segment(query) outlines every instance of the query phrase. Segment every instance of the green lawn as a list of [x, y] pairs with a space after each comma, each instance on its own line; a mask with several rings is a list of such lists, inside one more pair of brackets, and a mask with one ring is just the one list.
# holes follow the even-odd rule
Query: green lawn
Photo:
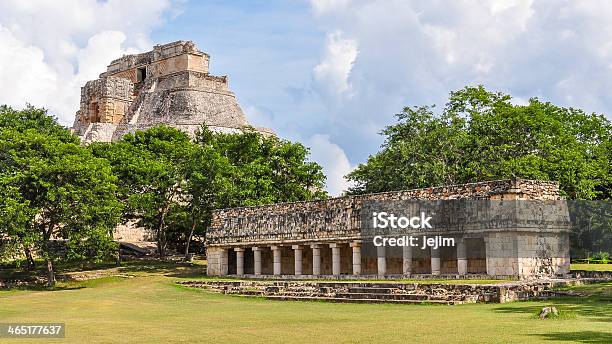
[[571, 264], [571, 270], [580, 270], [599, 271], [612, 271], [612, 264]]
[[[176, 269], [170, 265], [154, 266], [140, 265], [124, 269], [125, 277], [106, 277], [88, 281], [63, 283], [60, 290], [48, 291], [17, 290], [0, 292], [0, 322], [65, 322], [67, 338], [63, 341], [43, 339], [42, 343], [66, 342], [75, 343], [185, 343], [202, 342], [235, 343], [315, 342], [324, 343], [404, 343], [408, 342], [427, 343], [528, 343], [532, 342], [561, 343], [612, 343], [612, 283], [577, 287], [582, 292], [594, 294], [588, 297], [541, 302], [525, 302], [505, 304], [475, 304], [452, 306], [412, 305], [340, 304], [317, 302], [285, 302], [243, 298], [209, 293], [203, 290], [185, 288], [174, 284], [178, 280], [192, 278], [201, 272], [202, 267]], [[553, 304], [558, 307], [562, 315], [559, 319], [539, 320], [534, 316], [542, 306]], [[5, 343], [26, 343], [20, 340], [5, 339]]]

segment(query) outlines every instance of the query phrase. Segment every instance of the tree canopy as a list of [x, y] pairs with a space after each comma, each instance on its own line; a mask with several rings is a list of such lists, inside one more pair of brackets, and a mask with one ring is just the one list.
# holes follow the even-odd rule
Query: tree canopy
[[28, 257], [33, 249], [46, 261], [49, 284], [55, 284], [54, 263], [59, 258], [82, 261], [99, 260], [113, 253], [114, 246], [111, 233], [119, 218], [120, 203], [116, 199], [116, 180], [107, 161], [92, 156], [89, 150], [81, 146], [78, 139], [48, 116], [45, 110], [29, 107], [18, 112], [8, 107], [0, 107], [0, 193], [3, 197], [0, 218], [0, 235], [12, 243], [11, 247], [23, 249]]
[[164, 125], [126, 135], [116, 143], [99, 143], [90, 145], [94, 155], [108, 159], [118, 180], [120, 197], [125, 205], [123, 220], [136, 219], [139, 225], [156, 234], [159, 256], [164, 258], [168, 244], [178, 247], [183, 243], [187, 254], [191, 237], [195, 234], [203, 235], [210, 221], [213, 209], [229, 207], [265, 204], [277, 202], [305, 200], [326, 197], [323, 189], [325, 177], [319, 164], [307, 161], [308, 149], [298, 143], [293, 143], [273, 137], [264, 137], [260, 134], [249, 130], [242, 133], [225, 134], [212, 132], [203, 125], [193, 142], [185, 132]]
[[532, 97], [526, 105], [515, 104], [508, 94], [487, 91], [483, 86], [465, 88], [451, 93], [449, 101], [440, 112], [435, 112], [435, 106], [406, 107], [397, 117], [398, 122], [385, 128], [382, 133], [386, 138], [381, 150], [346, 176], [355, 183], [350, 193], [365, 193], [512, 178], [539, 179], [559, 181], [561, 193], [571, 199], [609, 199], [612, 185], [611, 149], [612, 125], [603, 115], [588, 114], [579, 109], [561, 107]]
[[309, 150], [300, 143], [295, 143], [272, 136], [266, 137], [252, 130], [248, 130], [241, 134], [213, 133], [203, 127], [198, 134], [196, 140], [201, 147], [209, 147], [218, 152], [225, 158], [231, 167], [230, 181], [225, 198], [220, 206], [225, 207], [247, 206], [318, 199], [328, 197], [324, 190], [325, 182], [325, 176], [320, 165], [315, 162], [308, 161]]
[[158, 126], [145, 131], [138, 131], [126, 135], [119, 141], [115, 143], [98, 143], [90, 146], [95, 155], [108, 159], [117, 178], [120, 191], [121, 199], [126, 206], [124, 210], [124, 220], [137, 219], [137, 224], [155, 233], [160, 257], [165, 257], [167, 244], [167, 219], [168, 215], [175, 205], [187, 200], [186, 177], [195, 148], [186, 133], [166, 126]]

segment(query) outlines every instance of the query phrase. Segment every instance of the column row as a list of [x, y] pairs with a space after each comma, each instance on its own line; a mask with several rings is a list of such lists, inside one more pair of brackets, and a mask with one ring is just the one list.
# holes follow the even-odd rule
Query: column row
[[[323, 245], [327, 245], [331, 248], [332, 258], [332, 275], [341, 275], [341, 243], [332, 243], [330, 244], [313, 244], [308, 246], [312, 249], [312, 275], [321, 275], [321, 249]], [[457, 272], [461, 275], [467, 274], [468, 263], [465, 244], [461, 239], [457, 243]], [[360, 275], [362, 271], [361, 264], [361, 241], [355, 241], [350, 243], [352, 250], [352, 275]], [[404, 245], [402, 253], [402, 271], [403, 275], [410, 275], [413, 271], [413, 262], [412, 247]], [[294, 275], [303, 275], [303, 255], [304, 245], [292, 245], [294, 256]], [[273, 275], [282, 275], [281, 252], [282, 246], [270, 246], [272, 253], [272, 257]], [[387, 275], [386, 249], [383, 245], [377, 248], [377, 274], [381, 276]], [[254, 266], [254, 275], [262, 275], [262, 247], [252, 247]], [[244, 256], [245, 248], [234, 248], [236, 255], [236, 271], [237, 275], [244, 275]], [[441, 262], [438, 250], [431, 249], [431, 275], [439, 275]]]
[[[332, 256], [332, 275], [341, 275], [341, 244], [333, 243], [327, 245], [331, 248]], [[313, 244], [308, 246], [312, 249], [312, 275], [321, 275], [321, 249], [324, 244]], [[294, 275], [303, 275], [303, 250], [305, 246], [301, 245], [291, 245], [294, 252]], [[281, 259], [282, 257], [281, 251], [283, 246], [270, 246], [272, 257], [273, 275], [281, 275], [282, 271]], [[353, 274], [360, 274], [361, 268], [361, 258], [360, 243], [354, 241], [351, 245], [353, 254]], [[262, 247], [252, 247], [254, 266], [254, 275], [262, 275]], [[244, 256], [245, 248], [234, 248], [236, 255], [236, 275], [244, 275]]]

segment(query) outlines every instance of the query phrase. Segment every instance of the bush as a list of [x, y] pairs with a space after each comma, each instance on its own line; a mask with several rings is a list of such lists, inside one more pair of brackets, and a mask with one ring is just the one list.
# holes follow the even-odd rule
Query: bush
[[593, 260], [598, 262], [602, 264], [608, 264], [610, 261], [610, 254], [609, 252], [601, 251], [596, 253], [593, 256]]

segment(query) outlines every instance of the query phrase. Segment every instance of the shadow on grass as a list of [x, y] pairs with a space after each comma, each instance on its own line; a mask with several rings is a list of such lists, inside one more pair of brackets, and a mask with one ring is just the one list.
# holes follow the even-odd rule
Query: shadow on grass
[[577, 332], [560, 332], [556, 333], [536, 334], [541, 340], [558, 341], [566, 341], [582, 343], [603, 344], [607, 344], [612, 343], [612, 333], [601, 332], [591, 331], [581, 331]]
[[[46, 271], [40, 269], [32, 270], [25, 270], [17, 268], [0, 270], [0, 290], [9, 290], [52, 291], [59, 290], [78, 289], [97, 285], [99, 280], [100, 284], [113, 280], [113, 276], [120, 275], [164, 275], [172, 277], [194, 278], [205, 275], [205, 266], [188, 262], [176, 261], [163, 261], [152, 259], [137, 259], [124, 261], [119, 264], [103, 264], [97, 265], [91, 269], [77, 270], [71, 266], [60, 266], [57, 272], [58, 284], [54, 287], [45, 286], [46, 278]], [[2, 287], [2, 282], [7, 285]]]
[[[552, 305], [558, 308], [561, 314], [565, 313], [574, 314], [578, 316], [584, 317], [594, 321], [607, 322], [612, 322], [612, 299], [607, 297], [590, 296], [588, 297], [575, 297], [571, 298], [567, 297], [550, 299], [546, 301], [546, 305]], [[533, 315], [535, 319], [545, 304], [525, 304], [519, 302], [496, 308], [495, 312], [504, 313], [520, 313]]]
[[0, 289], [0, 294], [1, 292], [24, 291], [55, 291], [72, 290], [76, 290], [86, 288], [86, 285], [74, 284], [59, 284], [52, 287], [44, 285], [31, 285], [13, 286], [9, 288], [4, 289]]
[[198, 277], [204, 275], [205, 270], [205, 266], [191, 263], [190, 262], [174, 261], [144, 260], [142, 261], [133, 261], [125, 264], [117, 270], [123, 273], [138, 273], [161, 274], [168, 277], [177, 277], [181, 278]]
[[202, 267], [199, 267], [195, 268], [191, 268], [183, 270], [170, 272], [164, 275], [168, 277], [179, 278], [201, 278], [206, 277], [205, 269], [200, 268]]

